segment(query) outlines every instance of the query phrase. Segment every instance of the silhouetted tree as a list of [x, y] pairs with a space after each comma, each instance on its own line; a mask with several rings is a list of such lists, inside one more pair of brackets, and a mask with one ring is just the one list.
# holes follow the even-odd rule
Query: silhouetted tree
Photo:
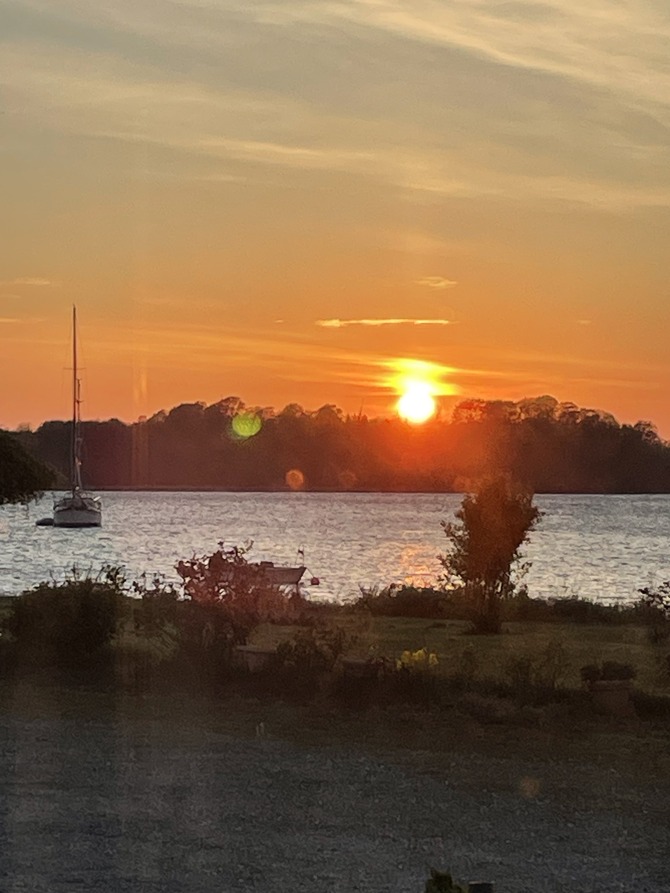
[[533, 494], [499, 476], [482, 484], [474, 494], [466, 495], [456, 515], [457, 522], [441, 522], [449, 544], [447, 553], [439, 559], [445, 571], [444, 582], [448, 587], [462, 585], [472, 606], [472, 618], [475, 631], [482, 633], [499, 633], [501, 628], [501, 601], [515, 593], [515, 576], [520, 560], [520, 548], [539, 519], [540, 513], [533, 503]]
[[0, 505], [10, 503], [24, 503], [39, 496], [43, 491], [51, 486], [55, 477], [54, 471], [33, 457], [29, 452], [20, 445], [15, 436], [7, 432], [0, 431]]
[[[418, 427], [397, 418], [346, 417], [331, 403], [311, 412], [293, 403], [276, 413], [268, 408], [250, 410], [239, 397], [228, 396], [209, 406], [202, 403], [183, 404], [129, 426], [115, 420], [83, 423], [84, 473], [88, 487], [134, 486], [236, 490], [285, 490], [287, 472], [300, 470], [307, 489], [447, 492], [471, 490], [474, 482], [488, 476], [508, 475], [534, 492], [670, 492], [670, 449], [649, 421], [620, 426], [610, 414], [561, 402], [548, 395], [516, 401], [467, 400], [455, 406], [450, 420], [441, 415]], [[61, 484], [69, 479], [71, 423], [50, 421], [34, 432], [24, 431], [16, 433], [22, 446], [61, 474]], [[242, 436], [232, 426], [236, 415], [253, 412], [262, 421], [254, 436]]]

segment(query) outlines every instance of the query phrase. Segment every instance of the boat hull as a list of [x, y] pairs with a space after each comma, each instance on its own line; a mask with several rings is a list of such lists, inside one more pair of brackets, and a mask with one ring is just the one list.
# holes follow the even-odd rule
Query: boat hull
[[209, 561], [209, 568], [221, 581], [238, 583], [249, 582], [261, 582], [273, 586], [298, 586], [306, 570], [306, 566], [280, 566], [268, 561], [245, 564], [237, 566], [225, 563], [220, 553], [216, 553]]
[[290, 585], [298, 585], [306, 569], [304, 566], [293, 567], [287, 566], [276, 566], [272, 563], [268, 562], [261, 562], [257, 564], [250, 565], [258, 570], [271, 585], [281, 586]]
[[102, 523], [102, 508], [100, 500], [96, 497], [78, 495], [66, 497], [54, 505], [53, 518], [53, 526], [69, 528], [100, 527]]

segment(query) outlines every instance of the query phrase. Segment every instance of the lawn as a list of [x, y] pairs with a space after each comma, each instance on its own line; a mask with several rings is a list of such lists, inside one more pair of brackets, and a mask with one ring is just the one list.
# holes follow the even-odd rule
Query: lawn
[[[438, 656], [435, 672], [449, 676], [466, 673], [482, 679], [503, 679], [515, 658], [528, 657], [536, 666], [552, 659], [559, 674], [559, 684], [568, 688], [581, 688], [580, 667], [602, 661], [614, 661], [631, 664], [636, 670], [635, 687], [651, 694], [670, 695], [670, 676], [667, 669], [668, 646], [650, 644], [645, 626], [630, 624], [603, 624], [593, 625], [551, 622], [508, 622], [500, 635], [482, 636], [468, 634], [468, 623], [463, 621], [439, 621], [415, 618], [373, 616], [353, 611], [335, 610], [322, 625], [343, 628], [350, 638], [346, 653], [350, 657], [384, 656], [398, 659], [404, 651], [424, 648]], [[271, 647], [294, 636], [297, 627], [264, 624], [256, 629], [252, 638], [253, 643]]]

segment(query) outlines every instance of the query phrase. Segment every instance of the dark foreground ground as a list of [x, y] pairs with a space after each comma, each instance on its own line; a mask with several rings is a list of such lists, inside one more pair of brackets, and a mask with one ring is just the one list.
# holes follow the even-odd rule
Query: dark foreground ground
[[[280, 893], [421, 893], [430, 867], [451, 868], [459, 879], [495, 880], [497, 893], [642, 893], [667, 893], [670, 889], [670, 783], [652, 764], [631, 775], [612, 762], [570, 755], [521, 756], [517, 747], [482, 751], [486, 730], [472, 748], [444, 746], [431, 752], [382, 749], [362, 743], [328, 744], [327, 726], [317, 740], [295, 729], [288, 737], [276, 727], [272, 711], [259, 706], [236, 713], [230, 703], [190, 704], [186, 702], [103, 695], [15, 683], [0, 692], [0, 892], [61, 893], [65, 891], [167, 893], [238, 893], [249, 891]], [[364, 730], [367, 719], [355, 721]], [[625, 739], [634, 748], [635, 735]]]

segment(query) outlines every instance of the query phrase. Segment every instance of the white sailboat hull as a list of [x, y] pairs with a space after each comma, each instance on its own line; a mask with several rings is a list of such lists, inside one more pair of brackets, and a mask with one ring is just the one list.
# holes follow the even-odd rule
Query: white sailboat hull
[[65, 496], [54, 505], [53, 516], [53, 526], [58, 527], [78, 528], [89, 527], [99, 527], [102, 523], [102, 504], [100, 498], [89, 494], [76, 493]]

